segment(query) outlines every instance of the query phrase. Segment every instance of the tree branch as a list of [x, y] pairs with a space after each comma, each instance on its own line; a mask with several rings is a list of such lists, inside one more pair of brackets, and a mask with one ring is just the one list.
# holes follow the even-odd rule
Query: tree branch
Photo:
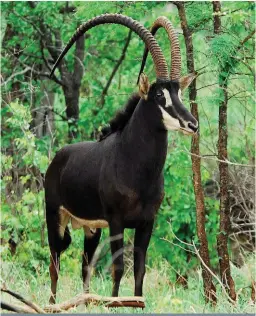
[[26, 64], [19, 59], [17, 57], [17, 61], [22, 65], [27, 68], [34, 74], [38, 76], [41, 76], [46, 77], [54, 81], [60, 85], [64, 87], [65, 86], [64, 82], [58, 79], [55, 75], [51, 77], [50, 76], [50, 71], [49, 73], [43, 72], [38, 71], [31, 67]]
[[[193, 29], [191, 30], [195, 30], [199, 27], [202, 28], [202, 24], [204, 24], [211, 21], [212, 20], [212, 16], [204, 18], [202, 20], [195, 24], [191, 27]], [[232, 13], [245, 9], [243, 8], [237, 8], [239, 9], [235, 9], [229, 12], [228, 13], [228, 14], [232, 14]], [[222, 16], [226, 16], [228, 15], [220, 12], [219, 11], [217, 15], [220, 17]], [[214, 1], [212, 2], [216, 2], [218, 1]]]
[[119, 67], [125, 58], [126, 52], [128, 48], [131, 38], [132, 30], [130, 30], [124, 46], [120, 57], [113, 70], [107, 83], [102, 92], [101, 96], [101, 100], [100, 102], [101, 106], [103, 106], [105, 102], [105, 97], [107, 94], [108, 90], [115, 75]]
[[40, 39], [40, 43], [41, 51], [42, 58], [44, 62], [46, 67], [47, 67], [49, 71], [51, 71], [51, 67], [48, 62], [47, 58], [45, 57], [44, 50], [44, 46], [43, 41], [44, 40]]
[[252, 38], [256, 31], [255, 28], [253, 31], [240, 42], [240, 46], [237, 48], [239, 49], [251, 38]]
[[181, 150], [181, 151], [190, 155], [198, 157], [202, 159], [211, 160], [218, 162], [219, 162], [231, 165], [239, 166], [244, 167], [255, 168], [255, 165], [253, 165], [238, 163], [232, 162], [226, 159], [227, 160], [223, 160], [216, 158], [212, 158], [217, 156], [216, 154], [214, 155], [211, 154], [199, 155], [192, 153], [188, 150], [187, 149], [185, 150]]
[[35, 25], [36, 24], [31, 21], [26, 17], [19, 14], [13, 10], [12, 13], [16, 16], [29, 24], [43, 37], [45, 35], [41, 32], [40, 28]]
[[31, 72], [36, 75], [39, 76], [45, 77], [49, 78], [49, 79], [54, 81], [58, 84], [62, 86], [65, 86], [65, 84], [55, 76], [51, 76], [50, 78], [50, 73], [42, 72], [35, 70], [34, 69], [30, 67]]
[[197, 92], [198, 91], [207, 87], [213, 86], [218, 84], [218, 81], [217, 83], [209, 84], [205, 86], [203, 86], [199, 88], [197, 88]]
[[35, 314], [35, 310], [30, 308], [26, 306], [19, 306], [15, 304], [11, 304], [1, 301], [1, 309], [9, 311], [16, 313], [23, 314]]
[[6, 287], [2, 287], [1, 290], [1, 291], [9, 294], [17, 299], [32, 309], [38, 313], [46, 314], [45, 313], [45, 311], [36, 304], [32, 302], [31, 302], [24, 298], [20, 295], [12, 291], [7, 289]]
[[[14, 73], [5, 81], [4, 80], [1, 84], [1, 86], [5, 85], [11, 80], [15, 77], [19, 75], [21, 75], [29, 71], [31, 71], [31, 67], [27, 66], [26, 68], [21, 71]], [[1, 82], [3, 78], [1, 75]]]
[[69, 6], [69, 4], [67, 0], [66, 5], [67, 6], [60, 8], [59, 12], [63, 14], [64, 13], [75, 13], [76, 11], [76, 7], [74, 6]]

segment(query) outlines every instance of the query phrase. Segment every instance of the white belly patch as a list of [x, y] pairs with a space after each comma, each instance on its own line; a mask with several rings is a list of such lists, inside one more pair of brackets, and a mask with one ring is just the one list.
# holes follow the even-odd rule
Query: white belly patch
[[61, 205], [59, 209], [60, 215], [60, 224], [59, 232], [62, 238], [64, 235], [64, 233], [69, 220], [71, 220], [71, 224], [73, 229], [78, 229], [83, 227], [87, 227], [92, 230], [96, 229], [97, 228], [104, 228], [108, 227], [108, 223], [105, 219], [90, 220], [79, 218], [70, 213], [67, 209], [62, 206]]

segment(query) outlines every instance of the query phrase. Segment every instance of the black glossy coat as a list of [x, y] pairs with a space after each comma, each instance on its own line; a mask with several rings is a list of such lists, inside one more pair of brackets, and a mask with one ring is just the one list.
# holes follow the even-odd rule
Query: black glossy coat
[[[67, 227], [63, 238], [58, 234], [59, 226], [59, 207], [64, 206], [71, 213], [77, 217], [89, 220], [98, 219], [104, 219], [108, 221], [111, 238], [112, 237], [123, 233], [124, 228], [135, 228], [134, 255], [135, 295], [141, 296], [143, 280], [145, 269], [145, 258], [147, 249], [152, 232], [155, 215], [159, 208], [164, 195], [164, 189], [163, 168], [167, 152], [167, 131], [164, 126], [163, 119], [159, 105], [160, 100], [156, 101], [156, 91], [160, 84], [153, 84], [150, 89], [147, 101], [134, 96], [128, 103], [124, 115], [117, 116], [112, 122], [113, 132], [98, 142], [84, 142], [66, 146], [57, 153], [47, 171], [45, 181], [46, 212], [51, 258], [50, 272], [52, 281], [52, 293], [51, 302], [55, 302], [56, 291], [60, 253], [67, 248], [71, 240]], [[111, 249], [113, 257], [113, 296], [117, 296], [120, 282], [124, 270], [122, 253], [123, 243], [123, 237], [111, 242]], [[82, 271], [85, 289], [88, 289], [89, 265], [100, 238], [100, 229], [98, 229], [92, 238], [85, 238], [84, 257]], [[181, 113], [185, 118], [195, 120], [179, 101], [178, 96], [178, 84], [170, 85], [164, 83], [164, 88], [168, 88], [173, 95], [172, 98], [178, 105], [174, 113]], [[175, 107], [169, 107], [170, 112]]]

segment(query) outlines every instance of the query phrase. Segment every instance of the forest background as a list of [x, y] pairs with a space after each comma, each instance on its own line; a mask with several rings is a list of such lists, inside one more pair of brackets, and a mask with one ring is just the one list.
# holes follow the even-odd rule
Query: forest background
[[[206, 228], [211, 267], [213, 272], [218, 275], [217, 237], [219, 233], [220, 185], [218, 156], [219, 110], [225, 93], [227, 109], [229, 192], [229, 205], [231, 225], [229, 248], [232, 272], [238, 294], [238, 303], [235, 307], [227, 299], [224, 304], [217, 305], [217, 310], [224, 312], [252, 311], [249, 288], [253, 280], [253, 259], [250, 255], [255, 246], [254, 219], [255, 105], [255, 47], [254, 42], [255, 20], [255, 3], [250, 1], [222, 2], [217, 15], [211, 1], [163, 2], [120, 2], [1, 2], [1, 33], [2, 55], [1, 61], [2, 119], [2, 200], [1, 235], [2, 280], [17, 290], [26, 292], [29, 297], [35, 296], [37, 301], [46, 304], [49, 290], [49, 252], [45, 219], [43, 180], [48, 166], [57, 151], [68, 143], [98, 139], [101, 130], [124, 104], [130, 95], [137, 90], [136, 83], [144, 47], [143, 43], [133, 32], [130, 38], [125, 27], [111, 25], [95, 28], [82, 37], [66, 56], [63, 69], [50, 80], [49, 72], [61, 50], [81, 23], [101, 13], [122, 13], [139, 21], [148, 29], [157, 17], [163, 15], [169, 18], [177, 31], [181, 45], [183, 75], [188, 72], [190, 56], [187, 49], [181, 11], [182, 6], [193, 45], [193, 63], [198, 75], [196, 81], [196, 100], [200, 121], [200, 137], [201, 175], [204, 193]], [[174, 132], [170, 132], [168, 153], [164, 171], [165, 181], [165, 197], [158, 214], [147, 257], [146, 295], [149, 307], [159, 312], [205, 311], [199, 257], [193, 252], [200, 247], [196, 230], [196, 202], [193, 185], [191, 138]], [[63, 286], [60, 297], [67, 300], [67, 293], [74, 295], [82, 291], [81, 270], [81, 257], [83, 246], [83, 231], [72, 231], [72, 244], [62, 256], [61, 273], [64, 277], [61, 284], [73, 283], [72, 290]], [[110, 294], [110, 251], [107, 243], [101, 251], [94, 275], [93, 291]], [[126, 241], [125, 256], [127, 271], [122, 294], [132, 295], [132, 253], [133, 231], [127, 230], [125, 236]], [[168, 62], [170, 58], [169, 42], [164, 30], [160, 30], [156, 36]], [[177, 277], [188, 274], [189, 295], [176, 281]], [[152, 83], [155, 77], [152, 59], [148, 58], [145, 71]], [[189, 94], [185, 92], [183, 98], [188, 108], [191, 101]], [[213, 278], [218, 294], [222, 289], [217, 280]], [[222, 90], [220, 78], [225, 78], [226, 88]], [[158, 303], [157, 295], [169, 298]], [[108, 236], [107, 229], [103, 235], [102, 240]], [[195, 304], [195, 296], [200, 300]]]

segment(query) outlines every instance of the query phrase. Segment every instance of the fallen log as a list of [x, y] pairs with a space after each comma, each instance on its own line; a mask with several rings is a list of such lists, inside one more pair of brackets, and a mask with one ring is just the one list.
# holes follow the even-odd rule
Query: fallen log
[[109, 297], [92, 294], [83, 293], [76, 296], [69, 300], [59, 304], [49, 305], [43, 309], [48, 313], [60, 313], [61, 311], [65, 311], [83, 304], [87, 305], [90, 304], [99, 305], [103, 304], [107, 307], [122, 307], [145, 308], [145, 302], [143, 297], [133, 296], [135, 297]]
[[10, 311], [20, 313], [61, 313], [62, 311], [66, 311], [77, 306], [82, 305], [94, 304], [95, 305], [103, 305], [107, 307], [122, 307], [145, 308], [145, 302], [143, 297], [133, 296], [135, 297], [109, 297], [92, 294], [83, 293], [76, 296], [64, 302], [57, 304], [52, 305], [48, 305], [43, 308], [40, 307], [36, 304], [27, 300], [20, 295], [12, 291], [7, 289], [6, 287], [2, 287], [1, 291], [9, 294], [17, 299], [28, 306], [22, 306], [11, 303], [7, 303], [1, 302], [1, 308]]

